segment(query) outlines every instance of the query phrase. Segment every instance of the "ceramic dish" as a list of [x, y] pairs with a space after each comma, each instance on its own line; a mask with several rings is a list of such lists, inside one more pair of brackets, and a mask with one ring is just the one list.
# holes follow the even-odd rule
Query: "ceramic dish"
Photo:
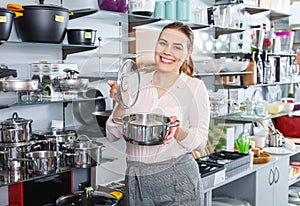
[[287, 149], [283, 147], [267, 147], [262, 149], [264, 150], [262, 151], [267, 152], [271, 154], [279, 155], [283, 155], [292, 153], [292, 151]]

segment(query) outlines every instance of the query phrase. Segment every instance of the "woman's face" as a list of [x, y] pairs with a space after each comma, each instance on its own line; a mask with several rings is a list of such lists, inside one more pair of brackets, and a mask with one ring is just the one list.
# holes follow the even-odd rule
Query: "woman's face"
[[188, 45], [189, 41], [188, 37], [183, 33], [175, 29], [165, 29], [161, 34], [161, 35], [156, 45], [155, 52], [155, 57], [156, 65], [157, 63], [159, 69], [164, 72], [178, 72], [180, 67], [184, 61], [188, 58], [192, 51], [188, 49]]

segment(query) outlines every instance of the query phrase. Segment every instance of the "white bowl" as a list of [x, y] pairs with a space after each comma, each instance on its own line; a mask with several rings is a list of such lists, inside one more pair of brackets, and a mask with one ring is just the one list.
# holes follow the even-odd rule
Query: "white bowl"
[[217, 73], [221, 71], [224, 67], [225, 63], [225, 59], [207, 59], [209, 60], [205, 60], [198, 62], [199, 69], [202, 70], [203, 70], [208, 73]]
[[225, 62], [224, 69], [223, 67], [222, 71], [227, 72], [237, 72], [244, 71], [247, 67], [249, 63], [249, 60], [245, 60], [241, 61], [233, 60], [232, 61], [228, 60]]

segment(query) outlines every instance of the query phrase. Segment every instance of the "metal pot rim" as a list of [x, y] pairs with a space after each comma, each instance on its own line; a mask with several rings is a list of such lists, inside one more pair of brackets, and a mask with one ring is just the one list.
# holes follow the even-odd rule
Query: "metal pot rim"
[[27, 5], [21, 6], [25, 9], [23, 10], [29, 9], [38, 10], [42, 9], [51, 10], [61, 11], [68, 12], [70, 11], [66, 8], [53, 5], [47, 5], [41, 4], [39, 5]]

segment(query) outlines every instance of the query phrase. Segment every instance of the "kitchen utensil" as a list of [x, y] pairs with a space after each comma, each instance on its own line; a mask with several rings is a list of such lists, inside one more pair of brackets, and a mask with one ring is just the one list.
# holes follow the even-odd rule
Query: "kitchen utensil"
[[226, 59], [224, 67], [222, 70], [224, 72], [237, 72], [244, 71], [247, 67], [248, 63], [249, 65], [249, 60], [243, 60], [241, 61], [233, 59]]
[[66, 33], [66, 29], [68, 25], [70, 13], [68, 9], [58, 6], [52, 5], [48, 5], [44, 4], [44, 0], [40, 0], [40, 5], [26, 5], [24, 6], [16, 4], [8, 4], [7, 7], [11, 10], [17, 12], [22, 13], [22, 16], [14, 19], [14, 24], [18, 35], [22, 41], [27, 42], [55, 43], [61, 43], [64, 38]]
[[278, 155], [284, 155], [292, 153], [292, 151], [287, 149], [283, 147], [266, 147], [262, 149], [264, 150], [262, 151], [267, 152], [271, 154]]
[[35, 152], [30, 152], [26, 154], [26, 157], [33, 160], [34, 163], [33, 163], [32, 167], [33, 173], [38, 175], [54, 173], [58, 169], [57, 166], [57, 158], [62, 154], [61, 152], [51, 151], [33, 151]]
[[12, 69], [7, 69], [9, 68], [5, 65], [0, 65], [0, 80], [6, 80], [9, 76], [16, 77], [17, 77], [17, 74], [16, 70]]
[[78, 192], [66, 195], [59, 197], [56, 201], [56, 205], [59, 206], [88, 206], [103, 205], [107, 205], [116, 206], [118, 203], [118, 199], [113, 195], [105, 192], [97, 191], [89, 191], [87, 195], [87, 193], [83, 191]]
[[31, 128], [31, 124], [33, 120], [29, 119], [29, 120], [23, 118], [19, 118], [18, 113], [14, 112], [12, 116], [12, 118], [10, 118], [2, 122], [1, 123], [1, 133], [0, 142], [9, 143], [14, 143], [30, 141], [31, 137], [31, 133], [32, 129]]
[[7, 79], [9, 80], [0, 80], [0, 91], [9, 92], [29, 91], [33, 91], [38, 90], [39, 86], [38, 81], [36, 80], [11, 80]]
[[75, 77], [75, 74], [79, 74], [79, 72], [75, 70], [68, 69], [64, 69], [65, 74], [66, 72], [66, 77], [64, 78], [57, 77], [53, 79], [53, 83], [56, 88], [61, 91], [83, 91], [87, 89], [88, 87], [89, 80], [87, 79], [80, 79]]
[[0, 8], [0, 42], [5, 41], [7, 41], [9, 38], [11, 33], [13, 22], [13, 18], [14, 14], [13, 12], [9, 10], [4, 8]]
[[[95, 112], [102, 112], [104, 111], [106, 107], [106, 103], [104, 98], [100, 98], [102, 99], [96, 99], [92, 101], [79, 101], [73, 102], [73, 114], [77, 121], [79, 121], [81, 124], [86, 125], [97, 124], [97, 122], [96, 117], [92, 114]], [[94, 98], [103, 97], [103, 96], [102, 92], [98, 89], [92, 87], [88, 87], [84, 95], [88, 98]], [[100, 124], [98, 123], [100, 127], [104, 126], [106, 125]]]
[[155, 4], [155, 0], [132, 0], [130, 1], [129, 2], [129, 9], [132, 14], [147, 16], [152, 16], [154, 12]]
[[140, 84], [140, 74], [138, 70], [138, 68], [136, 64], [133, 60], [129, 59], [127, 59], [121, 66], [118, 72], [117, 87], [117, 93], [120, 105], [125, 108], [131, 108], [136, 102], [139, 94]]
[[67, 31], [67, 35], [68, 43], [71, 44], [88, 45], [94, 45], [96, 37], [96, 32], [98, 31], [91, 29], [68, 29]]
[[130, 114], [125, 116], [121, 118], [115, 118], [112, 120], [116, 123], [123, 125], [123, 136], [125, 140], [133, 144], [144, 145], [155, 145], [162, 144], [165, 139], [165, 136], [168, 134], [170, 127], [174, 127], [179, 126], [179, 120], [175, 123], [171, 124], [170, 122], [170, 118], [163, 115], [156, 114], [150, 113], [140, 113], [136, 114]]
[[105, 148], [105, 147], [102, 143], [90, 140], [87, 135], [80, 135], [74, 142], [67, 144], [63, 145], [68, 149], [69, 152], [74, 154], [74, 166], [78, 168], [88, 168], [92, 166], [100, 165], [102, 158], [102, 152]]

